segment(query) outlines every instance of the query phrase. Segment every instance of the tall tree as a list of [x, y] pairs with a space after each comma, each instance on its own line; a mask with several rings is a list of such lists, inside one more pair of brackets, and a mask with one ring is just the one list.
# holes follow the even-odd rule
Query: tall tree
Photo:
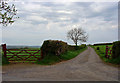
[[67, 33], [68, 40], [69, 39], [73, 40], [73, 41], [76, 45], [77, 47], [78, 41], [81, 42], [86, 42], [88, 38], [88, 36], [86, 32], [81, 28], [76, 28], [69, 30]]
[[17, 11], [14, 4], [10, 5], [12, 6], [7, 5], [9, 4], [3, 1], [1, 1], [0, 4], [0, 24], [4, 25], [2, 26], [8, 26], [6, 25], [11, 24], [17, 19], [15, 18], [20, 18], [16, 16], [17, 12]]

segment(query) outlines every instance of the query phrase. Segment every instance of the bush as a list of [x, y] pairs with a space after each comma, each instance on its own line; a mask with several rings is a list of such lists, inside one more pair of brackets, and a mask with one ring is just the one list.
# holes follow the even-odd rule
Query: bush
[[85, 48], [86, 46], [86, 44], [81, 44], [83, 45], [79, 46], [79, 49]]
[[81, 44], [83, 45], [77, 46], [68, 45], [68, 49], [71, 50], [78, 50], [86, 47], [86, 44]]
[[71, 50], [76, 50], [77, 47], [72, 45], [68, 45], [68, 49]]
[[43, 56], [48, 55], [50, 54], [59, 56], [61, 54], [67, 51], [68, 50], [68, 46], [67, 43], [63, 42], [64, 41], [52, 40], [48, 40], [44, 41], [44, 42], [41, 48], [41, 49]]
[[114, 59], [120, 57], [120, 41], [115, 41], [117, 42], [113, 42], [112, 53], [112, 58]]
[[120, 56], [117, 58], [113, 59], [109, 59], [108, 62], [115, 64], [120, 64]]
[[2, 65], [3, 65], [9, 64], [9, 60], [8, 62], [7, 58], [5, 58], [2, 54]]
[[98, 47], [95, 49], [99, 50], [101, 48]]

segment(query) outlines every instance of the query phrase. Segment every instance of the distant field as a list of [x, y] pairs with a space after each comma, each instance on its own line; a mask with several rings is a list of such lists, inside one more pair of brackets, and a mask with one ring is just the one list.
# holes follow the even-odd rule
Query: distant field
[[28, 50], [26, 49], [31, 50], [40, 50], [40, 48], [6, 48], [9, 49], [14, 49], [25, 50], [23, 49]]
[[38, 49], [42, 46], [11, 46], [7, 45], [7, 49], [19, 49], [24, 48], [22, 49], [27, 48], [29, 49], [30, 47], [31, 49], [34, 48], [32, 49], [38, 48]]
[[[96, 52], [104, 62], [115, 64], [120, 64], [120, 57], [115, 59], [112, 59], [112, 57], [109, 58], [111, 59], [105, 58], [106, 46], [106, 45], [98, 45], [96, 46], [91, 46], [94, 48]], [[107, 46], [112, 47], [112, 45], [107, 45]], [[97, 47], [99, 47], [99, 50], [97, 50]], [[109, 55], [111, 56], [110, 53]]]
[[105, 54], [106, 50], [106, 46], [112, 47], [112, 45], [98, 45], [98, 46], [94, 46], [95, 49], [97, 49], [97, 47], [99, 47], [99, 51], [104, 54]]

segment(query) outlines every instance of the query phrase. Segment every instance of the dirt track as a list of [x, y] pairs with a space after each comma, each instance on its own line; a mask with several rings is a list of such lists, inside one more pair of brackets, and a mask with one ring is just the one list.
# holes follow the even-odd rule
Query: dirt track
[[88, 49], [79, 55], [75, 58], [71, 60], [59, 63], [55, 65], [47, 66], [42, 66], [34, 64], [12, 64], [7, 66], [3, 66], [3, 81], [36, 81], [41, 81], [48, 80], [53, 81], [51, 80], [57, 81], [61, 80], [72, 81], [70, 80], [75, 81], [75, 80], [78, 81], [118, 81], [118, 69], [119, 68], [108, 65], [107, 65], [104, 63], [103, 62], [91, 47], [88, 47]]

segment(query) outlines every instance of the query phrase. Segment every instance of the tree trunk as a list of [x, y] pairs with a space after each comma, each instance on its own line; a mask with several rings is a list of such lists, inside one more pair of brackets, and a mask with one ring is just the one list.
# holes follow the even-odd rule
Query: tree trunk
[[75, 43], [76, 45], [77, 48], [77, 42]]
[[75, 43], [76, 45], [75, 49], [78, 50], [77, 42]]

